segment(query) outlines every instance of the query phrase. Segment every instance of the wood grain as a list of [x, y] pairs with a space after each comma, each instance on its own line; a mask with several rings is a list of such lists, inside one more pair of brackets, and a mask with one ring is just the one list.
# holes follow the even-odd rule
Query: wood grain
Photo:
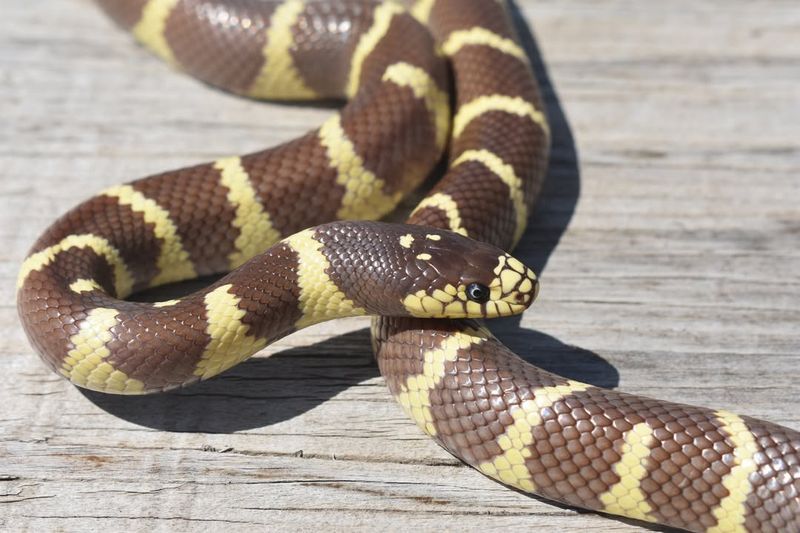
[[[246, 531], [265, 526], [290, 529], [497, 529], [524, 527], [547, 531], [635, 531], [642, 525], [556, 506], [507, 489], [457, 462], [419, 432], [390, 398], [372, 360], [365, 319], [324, 324], [293, 335], [217, 379], [173, 394], [142, 398], [119, 398], [81, 392], [46, 370], [29, 347], [16, 317], [13, 288], [18, 266], [37, 235], [64, 210], [109, 185], [168, 168], [255, 149], [288, 139], [321, 122], [330, 110], [255, 103], [220, 93], [175, 73], [137, 47], [85, 0], [32, 0], [5, 4], [0, 26], [0, 396], [0, 530]], [[549, 75], [548, 108], [555, 130], [554, 156], [546, 191], [518, 253], [543, 272], [540, 302], [522, 318], [492, 324], [497, 333], [528, 360], [580, 380], [655, 397], [728, 409], [800, 429], [800, 304], [800, 39], [800, 5], [789, 0], [725, 1], [546, 0], [517, 2], [521, 30], [532, 28], [542, 53], [539, 75]]]

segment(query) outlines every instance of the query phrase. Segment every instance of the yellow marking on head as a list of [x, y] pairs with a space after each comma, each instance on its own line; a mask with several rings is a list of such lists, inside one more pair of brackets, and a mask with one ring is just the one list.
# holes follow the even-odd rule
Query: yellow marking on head
[[63, 361], [59, 372], [73, 383], [79, 386], [99, 391], [134, 394], [144, 391], [144, 384], [139, 380], [128, 378], [126, 374], [117, 370], [107, 362], [103, 360], [111, 354], [106, 344], [113, 339], [112, 328], [117, 325], [118, 310], [105, 308], [96, 308], [89, 311], [79, 326], [78, 332], [69, 338], [73, 348], [69, 350]]
[[505, 162], [495, 154], [485, 149], [480, 150], [468, 150], [463, 153], [452, 163], [451, 168], [468, 161], [478, 162], [484, 165], [504, 183], [508, 186], [510, 198], [514, 206], [516, 220], [513, 244], [517, 244], [527, 224], [528, 211], [525, 201], [522, 181], [515, 173], [513, 167]]
[[429, 17], [434, 4], [436, 0], [417, 0], [414, 4], [411, 9], [411, 13], [417, 20], [426, 25], [428, 24]]
[[435, 289], [432, 294], [433, 297], [444, 304], [448, 304], [454, 300], [454, 296], [440, 289]]
[[714, 414], [722, 424], [720, 429], [727, 434], [733, 446], [734, 464], [729, 472], [722, 480], [723, 487], [728, 491], [728, 495], [722, 499], [717, 507], [713, 509], [712, 513], [717, 520], [717, 524], [706, 531], [710, 533], [735, 532], [744, 531], [745, 517], [747, 510], [746, 501], [753, 488], [749, 480], [749, 476], [758, 469], [753, 457], [758, 451], [758, 446], [752, 433], [740, 417], [728, 411], [720, 410]]
[[523, 275], [526, 271], [526, 268], [522, 262], [515, 258], [510, 255], [507, 259], [508, 266], [517, 272]]
[[89, 292], [95, 290], [102, 290], [102, 287], [93, 279], [81, 278], [70, 284], [69, 288], [74, 292], [79, 293], [85, 292]]
[[112, 246], [110, 242], [104, 238], [90, 234], [68, 235], [58, 243], [31, 255], [25, 259], [19, 273], [17, 281], [17, 289], [21, 288], [28, 275], [33, 271], [38, 271], [51, 263], [57, 255], [71, 248], [89, 248], [96, 254], [104, 258], [114, 272], [114, 280], [116, 296], [122, 299], [131, 293], [135, 281], [120, 255], [118, 250]]
[[149, 0], [143, 8], [141, 17], [132, 30], [133, 35], [144, 45], [159, 57], [172, 64], [176, 63], [173, 53], [166, 39], [165, 34], [166, 24], [169, 16], [178, 2], [178, 0]]
[[517, 285], [522, 279], [522, 275], [514, 271], [509, 269], [505, 269], [500, 273], [501, 288], [503, 293], [509, 293], [515, 289]]
[[339, 115], [334, 115], [321, 126], [319, 133], [320, 142], [325, 148], [332, 167], [336, 169], [337, 173], [336, 182], [345, 188], [342, 205], [337, 212], [337, 217], [341, 219], [373, 219], [378, 218], [393, 209], [402, 197], [402, 191], [398, 191], [390, 195], [383, 193], [384, 182], [364, 167], [363, 159], [357, 154], [354, 145], [347, 137], [341, 125]]
[[443, 291], [434, 291], [431, 295], [425, 290], [421, 289], [412, 294], [407, 295], [402, 302], [405, 308], [412, 316], [421, 317], [443, 317], [446, 313], [448, 317], [455, 318], [462, 318], [468, 315], [464, 305], [460, 302], [453, 302], [454, 298]]
[[431, 411], [430, 393], [441, 381], [444, 375], [446, 362], [452, 362], [457, 360], [459, 350], [480, 344], [488, 338], [490, 334], [483, 328], [475, 329], [466, 328], [463, 332], [451, 332], [437, 347], [423, 352], [423, 374], [409, 376], [404, 384], [400, 384], [400, 392], [397, 393], [396, 398], [408, 415], [412, 417], [423, 431], [432, 436], [436, 434]]
[[329, 261], [321, 251], [322, 244], [313, 238], [313, 230], [305, 230], [284, 240], [298, 255], [298, 267], [297, 271], [300, 293], [298, 305], [302, 315], [295, 325], [299, 329], [325, 320], [342, 317], [366, 315], [366, 310], [358, 306], [344, 294], [330, 278], [326, 272], [330, 267]]
[[228, 291], [233, 284], [227, 284], [219, 287], [205, 295], [204, 300], [208, 324], [205, 331], [211, 339], [195, 369], [194, 375], [206, 379], [216, 375], [234, 366], [266, 346], [268, 340], [255, 337], [248, 334], [250, 327], [242, 322], [242, 318], [246, 315], [246, 311], [237, 306], [242, 299]]
[[499, 261], [498, 264], [493, 271], [493, 272], [496, 276], [500, 274], [503, 270], [505, 267], [506, 262], [511, 256], [507, 254], [499, 257]]
[[352, 56], [350, 70], [348, 78], [346, 93], [348, 97], [354, 96], [359, 87], [363, 64], [368, 55], [373, 51], [378, 43], [387, 33], [391, 22], [394, 16], [404, 11], [400, 5], [392, 2], [387, 2], [376, 7], [372, 26], [361, 37]]
[[525, 305], [507, 302], [502, 300], [493, 300], [483, 307], [478, 303], [467, 299], [466, 286], [462, 285], [456, 288], [449, 285], [443, 290], [434, 290], [430, 295], [427, 290], [422, 289], [406, 296], [402, 302], [407, 312], [412, 316], [424, 318], [493, 318], [521, 313], [525, 309]]
[[390, 81], [401, 87], [407, 87], [411, 89], [416, 98], [423, 99], [435, 127], [436, 144], [437, 150], [443, 150], [449, 131], [450, 117], [449, 95], [439, 88], [427, 72], [419, 67], [407, 63], [401, 62], [393, 64], [387, 68], [382, 78], [383, 81]]
[[651, 461], [650, 456], [651, 449], [657, 442], [653, 435], [653, 430], [645, 421], [633, 426], [624, 436], [625, 441], [621, 450], [621, 459], [612, 466], [612, 470], [619, 476], [619, 481], [598, 497], [604, 506], [603, 511], [644, 521], [652, 522], [658, 520], [649, 514], [654, 510], [647, 501], [647, 496], [641, 489], [641, 483], [648, 473], [645, 463]]
[[467, 236], [467, 230], [461, 226], [462, 221], [460, 216], [458, 204], [454, 201], [452, 197], [444, 193], [436, 193], [423, 199], [417, 206], [412, 213], [413, 214], [427, 207], [437, 208], [444, 212], [448, 220], [448, 226], [450, 230], [465, 236]]
[[410, 248], [414, 240], [414, 239], [413, 235], [409, 233], [400, 237], [399, 241], [401, 246], [405, 248]]
[[416, 256], [416, 259], [420, 260], [424, 260], [426, 261], [431, 259], [432, 257], [430, 254], [426, 253], [421, 253]]
[[296, 68], [290, 52], [293, 42], [292, 28], [305, 8], [305, 2], [298, 0], [286, 0], [278, 5], [271, 17], [266, 36], [266, 42], [262, 52], [264, 59], [264, 63], [259, 73], [248, 92], [249, 96], [259, 98], [282, 99], [306, 99], [315, 97], [316, 93], [306, 85]]
[[480, 45], [487, 46], [522, 60], [526, 60], [526, 55], [523, 49], [512, 39], [503, 37], [485, 28], [479, 27], [475, 27], [470, 29], [453, 31], [447, 38], [441, 48], [446, 55], [451, 57], [464, 47], [472, 45]]
[[456, 113], [453, 123], [453, 138], [458, 137], [472, 120], [484, 113], [495, 111], [500, 111], [520, 116], [527, 116], [542, 129], [549, 138], [549, 127], [545, 115], [531, 104], [520, 97], [513, 97], [502, 95], [490, 95], [488, 96], [481, 96], [461, 106]]
[[146, 223], [153, 224], [155, 236], [162, 241], [160, 253], [157, 262], [159, 273], [151, 280], [150, 285], [155, 286], [167, 283], [197, 277], [196, 271], [188, 253], [184, 248], [176, 227], [170, 218], [168, 212], [154, 201], [128, 185], [123, 185], [110, 188], [101, 194], [117, 198], [120, 205], [127, 205], [134, 211], [142, 214]]
[[441, 236], [436, 234], [428, 234], [426, 235], [426, 239], [427, 239], [435, 241], [439, 241], [441, 240]]
[[533, 289], [533, 283], [530, 278], [525, 278], [522, 282], [519, 287], [519, 291], [523, 293], [526, 293]]
[[157, 308], [170, 307], [180, 303], [180, 299], [173, 299], [169, 300], [161, 301], [153, 303], [153, 306]]
[[536, 489], [531, 474], [525, 464], [526, 459], [532, 456], [530, 448], [534, 443], [533, 429], [542, 423], [541, 409], [550, 408], [557, 402], [564, 399], [568, 395], [586, 390], [590, 385], [585, 384], [570, 380], [567, 384], [540, 388], [532, 390], [534, 398], [523, 402], [518, 406], [512, 406], [509, 411], [515, 422], [505, 428], [504, 434], [498, 437], [497, 442], [504, 453], [489, 461], [480, 464], [478, 468], [485, 474], [517, 488], [530, 492]]
[[229, 255], [229, 268], [234, 269], [275, 243], [282, 237], [274, 227], [270, 217], [259, 200], [248, 175], [241, 163], [241, 157], [227, 157], [214, 162], [214, 167], [221, 172], [221, 184], [229, 189], [227, 196], [229, 203], [236, 209], [236, 216], [232, 223], [234, 227], [239, 228], [239, 234], [235, 240], [236, 250]]

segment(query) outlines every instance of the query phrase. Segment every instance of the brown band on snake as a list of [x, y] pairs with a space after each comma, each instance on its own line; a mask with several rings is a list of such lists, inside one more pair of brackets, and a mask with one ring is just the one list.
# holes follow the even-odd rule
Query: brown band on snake
[[[382, 179], [386, 183], [382, 190], [388, 196], [403, 196], [409, 192], [418, 181], [415, 176], [423, 175], [434, 166], [440, 154], [436, 146], [436, 131], [428, 110], [424, 106], [410, 105], [416, 100], [411, 89], [386, 82], [377, 89], [382, 95], [379, 102], [408, 102], [409, 113], [404, 116], [396, 114], [390, 109], [379, 107], [385, 118], [380, 124], [376, 124], [371, 117], [355, 108], [351, 108], [341, 114], [341, 127], [346, 137], [352, 141], [357, 155], [364, 161], [364, 168]], [[394, 157], [379, 157], [387, 144], [398, 146], [419, 146], [419, 151], [413, 156], [406, 150], [396, 150]]]
[[[346, 2], [309, 2], [292, 28], [293, 46], [290, 53], [298, 72], [307, 85], [318, 94], [333, 97], [340, 97], [344, 95], [353, 55], [360, 39], [372, 26], [374, 5], [353, 1]], [[333, 28], [337, 31], [318, 32], [319, 27], [326, 28]]]
[[[226, 258], [235, 250], [235, 242], [240, 233], [233, 224], [236, 214], [235, 209], [228, 200], [229, 189], [221, 184], [221, 172], [210, 163], [186, 168], [163, 175], [158, 175], [131, 183], [132, 189], [141, 193], [144, 197], [153, 201], [165, 211], [170, 221], [174, 224], [177, 236], [197, 275], [207, 275], [227, 271], [230, 267]], [[209, 220], [214, 220], [215, 224], [210, 224]]]
[[[249, 89], [260, 72], [264, 62], [262, 51], [266, 43], [266, 31], [270, 18], [278, 4], [248, 0], [237, 0], [224, 5], [218, 5], [200, 0], [180, 0], [167, 18], [164, 34], [176, 61], [191, 75], [212, 85], [223, 86], [234, 92], [243, 93]], [[240, 29], [234, 35], [229, 30], [232, 25]]]
[[[537, 94], [537, 89], [531, 75], [526, 59], [483, 45], [464, 45], [450, 57], [454, 64], [466, 64], [475, 65], [474, 69], [462, 69], [458, 72], [457, 83], [459, 87], [458, 98], [460, 106], [480, 96], [499, 94], [531, 100], [533, 95]], [[496, 76], [484, 76], [480, 73], [489, 70], [497, 72]]]
[[[290, 312], [275, 313], [271, 308], [283, 301], [297, 301], [300, 297], [300, 288], [297, 275], [298, 253], [286, 244], [280, 244], [273, 247], [270, 251], [269, 263], [273, 266], [268, 267], [263, 264], [255, 265], [253, 280], [268, 279], [275, 280], [263, 289], [263, 296], [249, 286], [233, 286], [229, 291], [241, 299], [238, 305], [245, 313], [241, 319], [242, 323], [248, 326], [250, 334], [255, 337], [272, 340], [275, 332], [291, 331], [294, 325], [301, 317], [300, 309], [294, 309]], [[279, 269], [281, 275], [268, 278], [275, 268]], [[253, 294], [259, 294], [259, 298], [253, 298]]]
[[130, 0], [123, 2], [114, 2], [98, 0], [98, 4], [112, 20], [125, 30], [131, 30], [137, 22], [141, 19], [142, 11], [148, 0]]
[[[241, 157], [241, 166], [249, 176], [269, 176], [269, 179], [254, 180], [253, 185], [258, 199], [268, 213], [276, 230], [282, 235], [289, 235], [307, 227], [306, 220], [312, 225], [321, 224], [336, 217], [336, 213], [344, 194], [344, 188], [336, 183], [336, 169], [330, 166], [328, 158], [316, 132], [312, 132], [297, 140], [274, 148]], [[308, 206], [308, 210], [297, 210], [296, 205]], [[281, 201], [291, 194], [292, 201]]]
[[[241, 166], [249, 176], [269, 176], [270, 180], [256, 180], [253, 185], [259, 201], [268, 213], [276, 230], [282, 235], [288, 235], [299, 231], [309, 224], [316, 225], [334, 219], [345, 191], [343, 186], [336, 184], [336, 171], [330, 164], [325, 149], [320, 143], [315, 131], [300, 139], [272, 149], [241, 157]], [[295, 207], [299, 205], [308, 206], [308, 210], [300, 211]]]
[[[470, 237], [486, 242], [503, 242], [503, 238], [508, 235], [513, 235], [516, 225], [515, 209], [510, 197], [510, 187], [499, 179], [487, 175], [487, 168], [479, 162], [468, 161], [451, 170], [448, 175], [449, 182], [436, 187], [433, 194], [447, 195], [458, 207], [458, 224]], [[435, 206], [431, 205], [415, 212], [413, 218], [414, 223], [436, 227], [450, 227], [451, 222], [447, 215], [447, 206]], [[499, 214], [488, 225], [482, 213], [484, 209], [490, 209]], [[468, 180], [475, 185], [467, 189], [459, 188], [456, 183]]]
[[[59, 306], [54, 309], [50, 302], [42, 299], [40, 295], [58, 294], [62, 292], [58, 287], [63, 284], [71, 284], [82, 278], [81, 273], [91, 271], [95, 283], [109, 293], [114, 295], [115, 289], [113, 271], [103, 257], [88, 249], [81, 249], [69, 254], [63, 254], [55, 258], [52, 264], [39, 271], [31, 272], [27, 281], [29, 290], [21, 295], [18, 304], [27, 314], [27, 326], [29, 338], [40, 353], [66, 353], [69, 348], [68, 337], [77, 333], [77, 325], [84, 317], [83, 308], [76, 293], [64, 295], [59, 301]], [[58, 371], [58, 361], [50, 358], [43, 358], [53, 370]]]
[[[146, 384], [146, 390], [166, 390], [187, 383], [186, 375], [191, 375], [198, 362], [197, 353], [210, 342], [209, 335], [205, 332], [206, 312], [201, 298], [183, 298], [173, 305], [153, 310], [152, 304], [130, 302], [126, 306], [109, 301], [99, 302], [103, 307], [114, 308], [120, 313], [112, 330], [113, 338], [106, 346], [110, 353], [106, 360], [113, 368], [125, 374], [128, 378]], [[179, 339], [167, 333], [171, 331], [184, 331]]]
[[495, 34], [505, 37], [513, 37], [513, 30], [504, 11], [504, 7], [502, 2], [475, 0], [458, 1], [458, 5], [449, 5], [446, 0], [434, 2], [430, 13], [429, 22], [431, 29], [438, 41], [445, 42], [445, 37], [458, 30], [477, 28], [483, 28]]
[[798, 481], [800, 477], [800, 435], [796, 431], [761, 420], [742, 416], [742, 421], [753, 434], [756, 452], [754, 454], [755, 472], [749, 477], [753, 488], [746, 501], [747, 508], [744, 525], [750, 531], [764, 530], [783, 531], [793, 531], [800, 530], [800, 489]]
[[542, 179], [532, 179], [528, 176], [539, 176], [545, 172], [547, 159], [533, 150], [523, 150], [524, 145], [520, 143], [503, 143], [498, 134], [501, 129], [511, 135], [528, 140], [532, 147], [542, 150], [549, 146], [549, 134], [527, 116], [521, 116], [502, 111], [487, 111], [473, 119], [464, 127], [456, 141], [456, 146], [460, 152], [479, 147], [497, 155], [506, 163], [511, 165], [516, 175], [520, 177], [525, 191], [526, 204], [532, 204], [539, 191]]
[[161, 252], [163, 244], [153, 231], [152, 224], [148, 224], [143, 213], [135, 211], [130, 205], [121, 205], [116, 197], [104, 195], [98, 195], [65, 214], [40, 237], [31, 249], [31, 253], [36, 253], [55, 245], [71, 235], [78, 234], [90, 234], [118, 244], [122, 261], [130, 267], [133, 278], [132, 290], [138, 290], [148, 287], [150, 282], [158, 273], [157, 259]]

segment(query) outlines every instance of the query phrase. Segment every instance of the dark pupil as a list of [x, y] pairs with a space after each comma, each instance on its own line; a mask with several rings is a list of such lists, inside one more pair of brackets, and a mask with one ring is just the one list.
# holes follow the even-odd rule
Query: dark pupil
[[467, 288], [467, 294], [470, 300], [480, 303], [488, 301], [489, 297], [489, 289], [484, 285], [477, 283], [471, 283]]

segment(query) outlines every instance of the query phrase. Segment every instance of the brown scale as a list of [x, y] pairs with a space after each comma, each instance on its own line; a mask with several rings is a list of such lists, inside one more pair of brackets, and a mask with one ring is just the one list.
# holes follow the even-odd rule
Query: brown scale
[[[436, 134], [431, 115], [426, 106], [413, 104], [418, 101], [409, 87], [400, 87], [391, 83], [385, 83], [375, 90], [375, 107], [382, 112], [382, 120], [376, 121], [366, 113], [361, 105], [351, 107], [342, 113], [341, 125], [346, 135], [353, 143], [357, 154], [362, 158], [364, 168], [386, 182], [382, 192], [389, 194], [409, 192], [438, 160], [440, 153], [435, 144]], [[391, 151], [384, 150], [388, 145], [396, 147]], [[397, 106], [388, 105], [391, 101], [398, 102]]]
[[[509, 237], [514, 235], [516, 224], [516, 217], [513, 204], [510, 198], [509, 187], [499, 179], [483, 179], [489, 171], [481, 162], [468, 161], [460, 164], [448, 173], [449, 182], [437, 187], [434, 191], [450, 195], [458, 203], [462, 226], [466, 229], [470, 237], [486, 242], [498, 242], [510, 246]], [[440, 209], [427, 207], [420, 210], [411, 219], [412, 223], [435, 226], [438, 221], [444, 222], [444, 227], [448, 227], [447, 219], [440, 219], [444, 214]], [[483, 213], [488, 210], [499, 214], [488, 223]], [[447, 186], [450, 184], [455, 185], [460, 181], [467, 181], [472, 185], [468, 187]]]
[[[526, 205], [531, 208], [541, 188], [547, 164], [546, 154], [549, 146], [549, 139], [541, 127], [528, 118], [496, 111], [491, 111], [481, 114], [469, 123], [455, 143], [454, 150], [460, 153], [469, 149], [485, 149], [497, 155], [514, 169], [516, 176], [522, 180]], [[454, 180], [451, 185], [447, 175], [442, 182], [442, 187], [457, 189], [460, 184]], [[461, 183], [461, 187], [471, 187], [473, 183]], [[504, 140], [506, 135], [514, 136]], [[540, 105], [536, 109], [543, 109]]]
[[405, 62], [419, 67], [426, 71], [437, 83], [441, 90], [447, 89], [447, 81], [444, 62], [436, 56], [428, 53], [435, 45], [431, 34], [410, 15], [405, 13], [396, 15], [392, 18], [386, 33], [378, 45], [370, 52], [363, 62], [359, 84], [366, 85], [379, 81], [387, 67], [398, 62]]
[[[508, 192], [508, 186], [482, 164], [477, 162], [465, 162], [451, 169], [430, 193], [446, 193], [457, 202], [462, 223], [471, 237], [506, 248], [510, 247], [516, 224], [516, 217]], [[526, 204], [530, 207], [541, 186], [546, 164], [546, 157], [532, 155], [531, 145], [544, 149], [548, 141], [542, 130], [527, 117], [519, 117], [500, 112], [489, 112], [481, 115], [470, 123], [456, 142], [453, 152], [462, 153], [468, 149], [485, 149], [495, 154], [511, 166], [522, 181]], [[447, 219], [439, 209], [427, 208], [417, 212], [409, 219], [410, 223], [449, 227]], [[494, 216], [486, 216], [490, 211]]]
[[[297, 255], [284, 244], [279, 243], [251, 262], [244, 269], [223, 278], [209, 287], [182, 299], [174, 305], [155, 309], [149, 304], [122, 302], [98, 294], [97, 306], [114, 308], [120, 311], [118, 318], [119, 324], [112, 329], [114, 338], [107, 345], [112, 354], [106, 360], [130, 377], [145, 382], [148, 391], [164, 390], [187, 385], [200, 378], [192, 375], [211, 338], [206, 332], [208, 321], [203, 297], [220, 286], [231, 284], [227, 292], [241, 298], [239, 308], [247, 312], [241, 320], [250, 327], [248, 334], [257, 338], [272, 340], [290, 333], [300, 314], [297, 304], [299, 293], [296, 274], [297, 266]], [[271, 279], [272, 283], [262, 283], [262, 279]]]
[[[91, 234], [105, 239], [115, 245], [134, 278], [134, 290], [144, 289], [158, 273], [157, 259], [161, 250], [162, 242], [155, 235], [153, 230], [154, 226], [145, 222], [143, 214], [132, 210], [130, 206], [120, 205], [117, 198], [103, 195], [99, 195], [90, 199], [69, 211], [46, 230], [33, 246], [29, 255], [56, 244], [69, 235], [78, 234]], [[91, 272], [87, 272], [86, 277], [91, 279]]]
[[[544, 414], [542, 428], [533, 430], [545, 433], [536, 437], [536, 446], [530, 447], [534, 454], [526, 463], [539, 493], [553, 499], [592, 508], [603, 508], [598, 497], [621, 480], [611, 469], [620, 459], [624, 433], [638, 423], [645, 422], [652, 428], [656, 442], [650, 445], [650, 459], [643, 463], [648, 473], [640, 487], [650, 505], [656, 510], [653, 515], [675, 526], [695, 530], [713, 526], [717, 521], [710, 513], [726, 493], [712, 491], [730, 471], [729, 460], [733, 445], [725, 434], [718, 429], [719, 423], [710, 410], [658, 401], [592, 387], [583, 392], [577, 392], [558, 402]], [[539, 444], [541, 437], [551, 445], [545, 454]], [[522, 389], [532, 386], [519, 380]]]
[[227, 201], [228, 189], [220, 184], [220, 172], [210, 164], [203, 164], [142, 179], [132, 183], [132, 188], [153, 200], [162, 208], [167, 211], [181, 241], [184, 250], [188, 253], [198, 275], [209, 275], [229, 270], [228, 255], [235, 251], [235, 240], [240, 233], [232, 224], [236, 214], [235, 208]]
[[431, 30], [439, 42], [444, 42], [446, 37], [455, 30], [466, 30], [478, 27], [487, 29], [492, 32], [506, 38], [513, 38], [514, 34], [511, 25], [503, 7], [500, 2], [481, 0], [458, 0], [452, 3], [446, 0], [435, 2], [430, 14], [429, 23]]
[[[242, 299], [238, 307], [247, 312], [241, 321], [249, 326], [248, 335], [273, 341], [276, 337], [276, 331], [284, 335], [294, 330], [294, 325], [302, 316], [296, 304], [300, 295], [297, 273], [298, 254], [284, 243], [279, 243], [269, 250], [263, 260], [250, 264], [252, 275], [233, 285], [229, 292]], [[270, 283], [263, 283], [264, 279], [270, 279]]]
[[[362, 67], [362, 83], [377, 85], [378, 94], [363, 94], [343, 110], [342, 124], [363, 157], [365, 166], [386, 181], [385, 192], [406, 191], [423, 178], [438, 156], [433, 146], [434, 134], [428, 109], [406, 89], [379, 82], [387, 66], [399, 60], [421, 66], [444, 88], [446, 77], [443, 63], [429, 53], [433, 46], [429, 34], [408, 15], [394, 17], [386, 39], [370, 54]], [[260, 68], [266, 23], [276, 5], [248, 0], [238, 0], [230, 4], [182, 0], [168, 18], [166, 36], [181, 66], [199, 78], [237, 92], [246, 84], [231, 76], [242, 71], [240, 62], [256, 58]], [[315, 131], [304, 137], [281, 146], [242, 157], [242, 164], [277, 232], [286, 236], [306, 227], [335, 219], [345, 189], [335, 182], [335, 174]], [[209, 164], [159, 174], [133, 183], [133, 187], [168, 211], [199, 275], [225, 272], [238, 232], [231, 224], [236, 212], [227, 201], [227, 189], [219, 183], [219, 171]], [[117, 200], [107, 198], [107, 214], [90, 205], [80, 206], [76, 224], [57, 226], [62, 232], [73, 233], [79, 228], [102, 226], [96, 233], [107, 238], [120, 249], [136, 278], [136, 290], [144, 287], [158, 272], [155, 261], [160, 244], [138, 213], [132, 213], [133, 220], [124, 220], [130, 208], [113, 205]], [[325, 23], [349, 13], [360, 17], [342, 46], [350, 47], [371, 20], [372, 8], [349, 3], [342, 9], [311, 2], [292, 31], [331, 30]], [[126, 19], [129, 3], [105, 3], [103, 8]], [[299, 43], [295, 50], [305, 50], [304, 59], [312, 63], [323, 60], [312, 53], [324, 51], [318, 46], [308, 48]], [[413, 45], [398, 46], [407, 35], [415, 36]], [[228, 24], [220, 24], [218, 15], [224, 11], [228, 15]], [[243, 18], [251, 18], [250, 30], [241, 26]], [[131, 235], [143, 242], [130, 245]], [[342, 39], [342, 31], [334, 31], [333, 36]], [[396, 151], [386, 151], [384, 146], [396, 146]], [[377, 113], [364, 113], [363, 109], [375, 109]], [[296, 205], [308, 206], [307, 210], [297, 210]], [[234, 39], [236, 46], [227, 46]]]
[[[522, 59], [498, 50], [484, 46], [463, 46], [451, 59], [455, 67], [454, 72], [458, 94], [458, 103], [463, 104], [471, 101], [479, 96], [498, 94], [513, 97], [519, 97], [538, 104], [538, 91], [526, 59]], [[494, 73], [491, 77], [483, 74], [490, 70]], [[470, 68], [457, 68], [459, 65], [470, 65]], [[542, 106], [535, 106], [541, 110]]]
[[754, 458], [758, 471], [749, 478], [754, 488], [747, 500], [747, 511], [745, 517], [745, 526], [752, 531], [759, 530], [780, 532], [787, 531], [800, 532], [800, 433], [768, 422], [747, 417], [742, 417], [749, 429], [753, 432], [759, 450]]
[[[344, 188], [335, 183], [337, 172], [331, 166], [326, 154], [326, 149], [320, 144], [316, 130], [299, 139], [274, 148], [242, 157], [241, 164], [250, 177], [258, 199], [268, 213], [275, 229], [282, 235], [287, 236], [308, 226], [322, 223], [334, 219], [344, 193]], [[305, 206], [305, 209], [297, 209], [297, 206]]]
[[[25, 317], [27, 337], [40, 354], [66, 354], [71, 347], [67, 339], [78, 332], [78, 326], [85, 317], [88, 309], [80, 295], [66, 288], [73, 282], [79, 279], [92, 278], [110, 294], [114, 294], [113, 272], [104, 258], [87, 249], [72, 249], [70, 253], [59, 254], [50, 264], [37, 271], [31, 272], [26, 280], [25, 290], [19, 292], [17, 306], [21, 317]], [[58, 370], [61, 366], [61, 358], [43, 357], [45, 361], [51, 369]]]
[[143, 9], [148, 0], [128, 0], [124, 1], [112, 0], [95, 0], [111, 19], [121, 27], [126, 30], [131, 30], [139, 20]]
[[266, 32], [271, 15], [278, 4], [253, 0], [229, 0], [224, 3], [216, 3], [203, 0], [180, 0], [167, 19], [164, 34], [176, 60], [188, 73], [198, 79], [236, 93], [246, 93], [258, 75], [264, 63], [262, 50], [266, 42]]
[[375, 5], [356, 1], [344, 1], [336, 2], [319, 1], [307, 3], [292, 30], [293, 45], [290, 51], [295, 67], [307, 86], [323, 97], [343, 98], [347, 84], [352, 55], [361, 37], [372, 25]]
[[[532, 429], [534, 440], [526, 465], [540, 495], [576, 506], [603, 509], [598, 497], [621, 480], [611, 469], [620, 458], [624, 433], [638, 423], [647, 422], [656, 440], [646, 465], [648, 473], [640, 486], [660, 522], [695, 531], [703, 530], [717, 523], [711, 512], [727, 494], [721, 483], [730, 470], [733, 446], [711, 410], [665, 402], [592, 387], [585, 391], [573, 393], [541, 412], [543, 424]], [[495, 441], [513, 421], [508, 409], [536, 396], [534, 389], [566, 384], [565, 379], [529, 365], [493, 339], [458, 351], [458, 361], [445, 363], [445, 376], [429, 396], [439, 443], [473, 467], [503, 453]], [[396, 319], [379, 323], [374, 331], [379, 344], [389, 343], [392, 349], [380, 351], [379, 366], [392, 393], [398, 394], [407, 376], [422, 374], [423, 363], [418, 353], [434, 348], [444, 333], [478, 326], [472, 321], [451, 322], [430, 320]], [[785, 500], [791, 493], [792, 478], [782, 461], [797, 465], [800, 438], [797, 433], [763, 422], [746, 419], [762, 446], [771, 451], [755, 458], [768, 481], [754, 481], [754, 495], [763, 484], [771, 483], [772, 506], [749, 504], [758, 509], [753, 524], [771, 519], [779, 531], [795, 524], [797, 513]], [[774, 460], [776, 469], [768, 468]], [[767, 507], [775, 510], [770, 516]]]

